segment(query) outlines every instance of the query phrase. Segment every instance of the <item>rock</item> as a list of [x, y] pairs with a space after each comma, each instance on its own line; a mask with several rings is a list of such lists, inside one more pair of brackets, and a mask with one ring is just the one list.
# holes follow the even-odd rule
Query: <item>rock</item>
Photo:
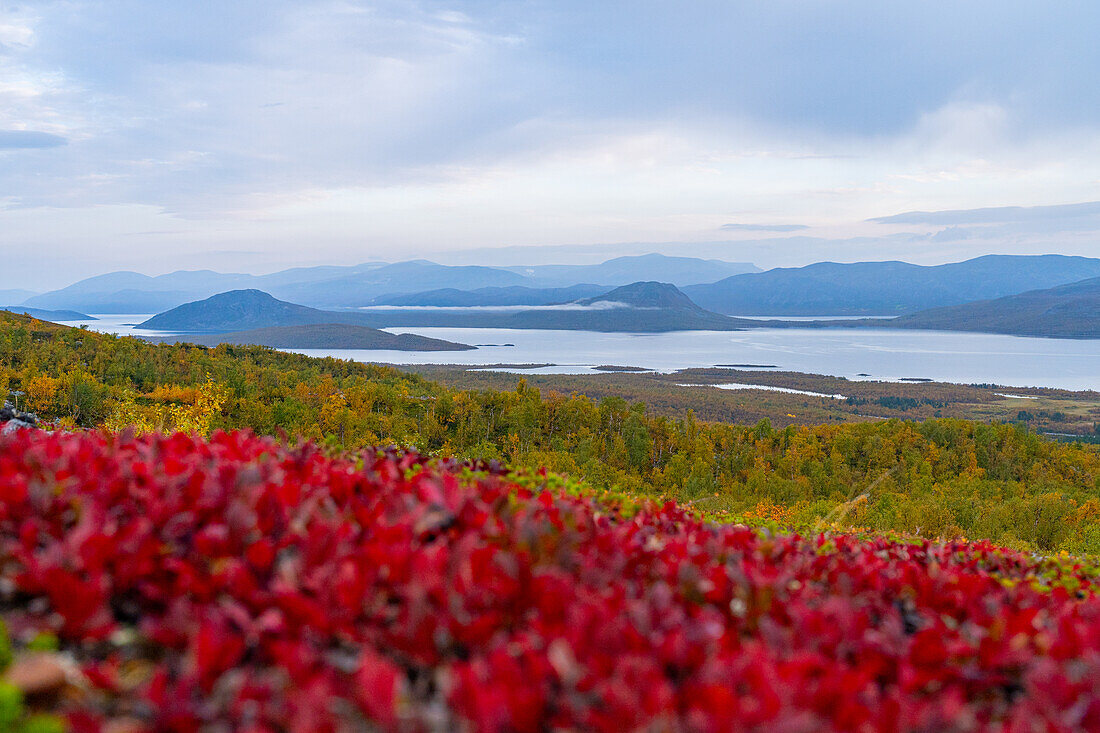
[[12, 403], [5, 401], [2, 408], [0, 406], [0, 434], [6, 434], [15, 430], [25, 428], [33, 428], [38, 426], [38, 416], [34, 413], [17, 410]]
[[25, 696], [47, 695], [61, 690], [67, 684], [67, 672], [65, 662], [59, 655], [51, 653], [35, 653], [18, 657], [8, 669], [3, 678], [6, 682], [20, 689]]

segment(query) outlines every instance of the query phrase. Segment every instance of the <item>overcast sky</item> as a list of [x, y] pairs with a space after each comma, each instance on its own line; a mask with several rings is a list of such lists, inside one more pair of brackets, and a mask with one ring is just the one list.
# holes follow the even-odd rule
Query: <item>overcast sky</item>
[[95, 273], [129, 268], [154, 274], [184, 267], [266, 272], [292, 265], [428, 258], [451, 263], [588, 262], [623, 253], [695, 254], [773, 266], [824, 260], [899, 259], [932, 264], [990, 252], [1099, 254], [1100, 196], [1100, 2], [981, 0], [912, 2], [797, 0], [476, 0], [454, 1], [113, 0], [10, 3], [0, 0], [0, 261], [7, 276], [0, 287], [52, 287]]

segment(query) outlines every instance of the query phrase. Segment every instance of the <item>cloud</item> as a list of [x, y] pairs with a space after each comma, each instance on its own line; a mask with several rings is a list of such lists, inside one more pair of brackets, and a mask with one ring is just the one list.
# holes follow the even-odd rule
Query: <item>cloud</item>
[[[95, 251], [78, 266], [127, 270], [139, 258], [165, 269], [202, 264], [208, 252], [223, 250], [225, 267], [255, 267], [254, 258], [231, 263], [231, 252], [261, 252], [272, 265], [361, 260], [363, 252], [417, 256], [505, 246], [555, 246], [566, 261], [624, 242], [737, 241], [761, 233], [746, 259], [790, 264], [837, 256], [834, 248], [858, 257], [960, 258], [996, 247], [1047, 248], [1051, 230], [1092, 223], [1087, 217], [973, 222], [948, 216], [989, 206], [1087, 200], [1100, 180], [1100, 88], [1089, 71], [1100, 66], [1093, 30], [1100, 21], [1100, 5], [930, 1], [889, 7], [876, 0], [852, 0], [841, 13], [831, 3], [619, 0], [240, 0], [228, 4], [178, 0], [40, 0], [0, 8], [0, 131], [0, 152], [52, 147], [31, 165], [0, 167], [0, 224], [5, 246], [59, 263]], [[917, 239], [876, 239], [882, 223], [922, 226]], [[980, 227], [971, 238], [946, 232], [932, 250], [925, 227]], [[774, 235], [803, 233], [809, 227], [823, 238], [786, 242]], [[905, 221], [904, 216], [947, 217], [942, 223]], [[919, 208], [908, 215], [867, 217]]]
[[994, 224], [1057, 221], [1072, 218], [1100, 216], [1100, 201], [1043, 206], [1015, 206], [937, 211], [915, 211], [869, 219], [869, 223], [888, 224], [939, 225], [963, 225]]
[[67, 144], [67, 140], [62, 136], [44, 132], [11, 130], [0, 130], [0, 150], [36, 149], [60, 147]]
[[159, 205], [189, 216], [253, 208], [259, 197], [294, 199], [320, 190], [444, 180], [452, 175], [448, 167], [500, 156], [530, 143], [508, 133], [537, 112], [527, 103], [538, 94], [503, 78], [516, 65], [514, 39], [485, 23], [456, 12], [435, 12], [435, 3], [338, 0], [245, 0], [233, 4], [149, 3], [127, 0], [107, 4], [76, 1], [47, 3], [33, 21], [33, 46], [0, 53], [0, 126], [14, 126], [22, 119], [49, 123], [48, 130], [69, 138], [68, 152], [35, 172], [0, 171], [0, 188], [14, 188], [25, 206], [133, 204]]
[[788, 224], [759, 224], [737, 223], [727, 223], [718, 228], [723, 231], [740, 232], [791, 232], [804, 230], [810, 228], [806, 225]]
[[572, 102], [596, 109], [650, 112], [657, 108], [675, 113], [726, 117], [746, 112], [757, 120], [803, 132], [866, 135], [895, 134], [906, 130], [927, 111], [939, 109], [952, 102], [1000, 102], [1034, 126], [1059, 127], [1098, 119], [1100, 92], [1083, 71], [1100, 63], [1093, 32], [1082, 24], [1100, 20], [1100, 7], [1078, 2], [1044, 6], [987, 0], [959, 3], [940, 0], [896, 6], [870, 0], [850, 0], [841, 12], [833, 2], [730, 3], [726, 0], [703, 0], [674, 4], [620, 0], [601, 2], [558, 0], [550, 12], [542, 2], [535, 39], [541, 44], [571, 38], [564, 64], [573, 74]]
[[[527, 153], [554, 155], [575, 145], [581, 130], [616, 134], [671, 126], [700, 139], [698, 129], [719, 131], [740, 156], [780, 151], [797, 159], [850, 156], [883, 135], [916, 135], [923, 151], [932, 143], [964, 151], [990, 139], [989, 128], [1009, 136], [1020, 124], [1046, 132], [1059, 125], [1100, 123], [1100, 93], [1085, 70], [1100, 63], [1085, 14], [976, 0], [963, 11], [948, 2], [917, 3], [887, 12], [874, 0], [855, 0], [843, 14], [825, 3], [736, 3], [702, 0], [677, 8], [654, 2], [562, 0], [500, 3], [477, 0], [248, 0], [220, 3], [67, 0], [37, 4], [36, 16], [0, 19], [17, 41], [5, 64], [26, 88], [25, 111], [70, 139], [72, 153], [22, 181], [1, 181], [32, 205], [146, 203], [191, 213], [248, 208], [257, 193], [296, 197], [302, 190], [437, 182]], [[1077, 60], [1069, 70], [1060, 58], [1070, 53]]]

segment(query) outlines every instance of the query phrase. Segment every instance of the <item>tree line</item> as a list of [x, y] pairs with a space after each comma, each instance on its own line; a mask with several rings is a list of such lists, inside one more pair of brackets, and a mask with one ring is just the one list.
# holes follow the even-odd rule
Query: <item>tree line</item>
[[386, 443], [412, 447], [429, 454], [504, 461], [518, 471], [532, 473], [542, 468], [597, 489], [679, 500], [714, 518], [765, 523], [805, 531], [834, 527], [904, 532], [933, 537], [985, 538], [1024, 550], [1100, 553], [1100, 446], [1048, 441], [1018, 426], [945, 419], [774, 428], [766, 419], [751, 425], [704, 422], [689, 411], [679, 416], [652, 415], [643, 403], [540, 391], [520, 378], [514, 389], [458, 390], [389, 367], [285, 353], [262, 347], [158, 344], [57, 326], [10, 314], [0, 314], [0, 393], [64, 427], [200, 431], [241, 428], [320, 441], [338, 450]]

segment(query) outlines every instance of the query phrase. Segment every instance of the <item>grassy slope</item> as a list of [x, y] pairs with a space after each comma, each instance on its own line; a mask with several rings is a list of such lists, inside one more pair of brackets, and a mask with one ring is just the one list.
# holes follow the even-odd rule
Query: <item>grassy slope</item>
[[[500, 460], [533, 474], [543, 467], [598, 489], [675, 499], [718, 517], [809, 529], [824, 524], [920, 534], [927, 537], [984, 537], [1016, 548], [1100, 553], [1100, 450], [1093, 446], [1058, 445], [1016, 427], [950, 420], [911, 422], [876, 420], [860, 424], [775, 427], [701, 422], [689, 413], [669, 418], [613, 394], [597, 401], [582, 396], [542, 395], [523, 381], [510, 390], [455, 390], [391, 368], [284, 353], [258, 347], [158, 345], [56, 326], [0, 313], [0, 386], [21, 392], [20, 405], [78, 425], [198, 425], [195, 429], [247, 427], [264, 434], [284, 432], [347, 447], [393, 443], [414, 446], [428, 453]], [[618, 379], [646, 375], [601, 375]], [[704, 397], [709, 390], [685, 388]]]

